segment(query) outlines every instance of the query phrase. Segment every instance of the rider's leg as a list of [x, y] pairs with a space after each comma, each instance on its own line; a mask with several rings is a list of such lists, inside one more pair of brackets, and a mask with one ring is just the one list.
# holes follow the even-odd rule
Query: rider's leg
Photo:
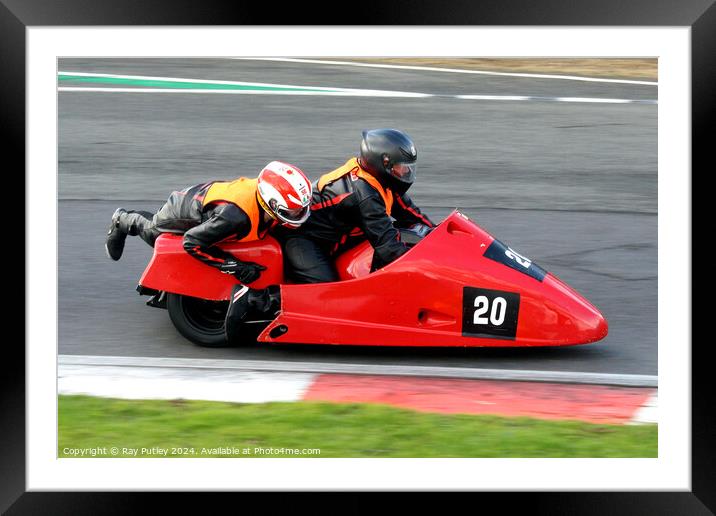
[[317, 283], [338, 281], [338, 277], [333, 260], [328, 249], [313, 240], [300, 236], [287, 238], [283, 243], [284, 265], [286, 276], [296, 283]]
[[263, 289], [252, 289], [244, 285], [237, 284], [232, 291], [225, 321], [225, 333], [227, 342], [241, 342], [250, 334], [245, 331], [244, 322], [250, 321], [273, 320], [278, 314], [281, 307], [281, 294], [279, 285], [273, 285]]
[[108, 256], [114, 260], [119, 260], [122, 256], [127, 235], [139, 236], [153, 247], [154, 242], [159, 234], [154, 225], [153, 221], [154, 215], [146, 211], [128, 211], [123, 208], [118, 208], [112, 216], [111, 222], [107, 234], [105, 248]]
[[126, 230], [127, 234], [133, 236], [139, 236], [148, 244], [153, 247], [156, 240], [160, 233], [156, 227], [157, 220], [159, 213], [155, 215], [150, 212], [137, 210], [139, 211], [129, 211], [120, 217], [121, 222]]
[[115, 260], [119, 260], [122, 254], [127, 235], [138, 236], [144, 240], [149, 246], [154, 247], [156, 240], [162, 231], [181, 232], [201, 221], [193, 221], [181, 220], [177, 217], [182, 199], [181, 192], [173, 192], [165, 204], [155, 214], [148, 211], [138, 210], [126, 210], [120, 207], [114, 212], [108, 233], [105, 247], [108, 255]]

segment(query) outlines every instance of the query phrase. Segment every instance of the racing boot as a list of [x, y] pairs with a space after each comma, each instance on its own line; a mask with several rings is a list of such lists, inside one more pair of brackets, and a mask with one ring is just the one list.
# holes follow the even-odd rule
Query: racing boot
[[122, 255], [128, 230], [121, 221], [121, 215], [128, 213], [125, 209], [120, 207], [116, 210], [112, 216], [111, 223], [107, 233], [105, 248], [107, 256], [116, 261], [120, 259]]
[[280, 311], [281, 305], [281, 293], [279, 285], [272, 285], [264, 289], [259, 290], [250, 288], [249, 295], [250, 318], [253, 320], [274, 320]]
[[263, 289], [253, 289], [240, 284], [233, 287], [225, 322], [225, 336], [228, 343], [245, 343], [259, 336], [255, 331], [262, 326], [251, 324], [274, 319], [280, 311], [280, 287], [276, 284]]

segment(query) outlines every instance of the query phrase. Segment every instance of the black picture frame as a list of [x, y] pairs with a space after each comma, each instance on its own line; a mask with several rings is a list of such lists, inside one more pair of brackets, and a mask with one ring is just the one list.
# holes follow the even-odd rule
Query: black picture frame
[[[202, 25], [291, 24], [362, 25], [454, 25], [643, 26], [682, 26], [691, 28], [692, 111], [692, 167], [705, 167], [713, 142], [716, 78], [716, 8], [713, 0], [666, 1], [662, 0], [548, 0], [537, 2], [526, 0], [493, 0], [488, 2], [423, 0], [417, 3], [400, 2], [364, 3], [352, 7], [350, 17], [331, 7], [322, 19], [315, 14], [322, 9], [319, 3], [306, 10], [305, 4], [284, 5], [278, 10], [268, 3], [192, 2], [185, 0], [92, 0], [0, 0], [0, 66], [3, 77], [15, 77], [18, 81], [0, 80], [0, 119], [5, 129], [4, 146], [15, 170], [25, 168], [25, 30], [31, 26]], [[25, 351], [18, 346], [4, 346], [0, 413], [2, 417], [2, 448], [0, 458], [0, 509], [10, 514], [130, 514], [147, 511], [157, 502], [166, 510], [184, 513], [226, 504], [239, 510], [255, 507], [263, 514], [285, 505], [295, 512], [300, 506], [314, 512], [335, 511], [335, 501], [323, 497], [320, 504], [299, 492], [271, 498], [272, 505], [250, 493], [134, 493], [26, 492], [25, 401]], [[709, 384], [708, 342], [694, 342], [692, 349], [692, 488], [690, 492], [480, 493], [480, 503], [498, 504], [501, 512], [528, 511], [533, 514], [713, 514], [716, 508], [716, 456], [713, 443], [716, 430], [711, 410], [715, 391]], [[384, 503], [381, 495], [351, 493], [340, 501], [342, 512], [357, 513], [380, 508]], [[411, 505], [426, 508], [424, 494], [415, 493], [405, 499], [402, 513]], [[455, 494], [449, 505], [456, 508], [466, 494]], [[33, 271], [25, 269], [26, 279]]]

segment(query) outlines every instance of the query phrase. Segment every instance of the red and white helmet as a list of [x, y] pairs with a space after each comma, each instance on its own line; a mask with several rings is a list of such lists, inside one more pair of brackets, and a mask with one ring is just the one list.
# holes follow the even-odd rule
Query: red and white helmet
[[312, 186], [306, 175], [298, 167], [279, 161], [273, 161], [263, 168], [258, 177], [258, 199], [260, 204], [270, 216], [286, 226], [296, 228], [306, 221], [310, 214], [310, 207], [312, 192]]

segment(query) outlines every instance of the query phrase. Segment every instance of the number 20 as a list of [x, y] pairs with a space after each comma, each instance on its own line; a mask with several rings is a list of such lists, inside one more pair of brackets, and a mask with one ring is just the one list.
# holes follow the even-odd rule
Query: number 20
[[[476, 324], [488, 324], [488, 322], [495, 326], [500, 326], [504, 322], [506, 311], [507, 303], [505, 299], [501, 297], [497, 297], [493, 300], [491, 309], [489, 299], [485, 296], [476, 296], [474, 303], [475, 309], [473, 323]], [[485, 314], [489, 311], [489, 319]]]

